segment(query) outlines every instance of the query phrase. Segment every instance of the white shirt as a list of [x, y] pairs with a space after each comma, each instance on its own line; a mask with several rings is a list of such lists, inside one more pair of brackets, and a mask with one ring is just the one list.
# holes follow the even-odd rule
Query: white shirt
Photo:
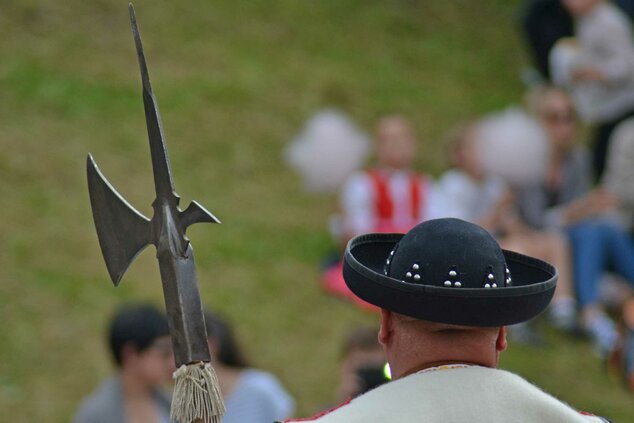
[[507, 187], [503, 180], [499, 178], [491, 176], [486, 178], [480, 182], [476, 181], [470, 177], [464, 172], [456, 169], [448, 171], [443, 175], [438, 184], [438, 188], [445, 200], [445, 207], [446, 217], [452, 217], [474, 222], [493, 210], [504, 194]]
[[[359, 172], [352, 175], [345, 184], [341, 194], [340, 201], [342, 212], [341, 221], [343, 233], [351, 236], [380, 231], [376, 207], [376, 189], [369, 172]], [[387, 190], [393, 205], [393, 214], [392, 222], [395, 227], [400, 227], [404, 233], [419, 222], [411, 222], [412, 211], [411, 178], [415, 173], [407, 171], [392, 171], [387, 179]], [[442, 217], [444, 210], [442, 199], [439, 195], [431, 179], [423, 175], [417, 175], [419, 179], [419, 209], [418, 213], [421, 221]]]

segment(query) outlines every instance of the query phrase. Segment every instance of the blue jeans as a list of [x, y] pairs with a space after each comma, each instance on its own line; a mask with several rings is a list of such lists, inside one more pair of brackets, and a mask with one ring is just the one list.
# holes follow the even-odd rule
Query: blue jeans
[[598, 284], [603, 273], [607, 270], [614, 271], [626, 279], [634, 287], [634, 241], [624, 229], [618, 225], [603, 219], [588, 219], [567, 227], [566, 231], [571, 244], [575, 285], [579, 307], [598, 302]]

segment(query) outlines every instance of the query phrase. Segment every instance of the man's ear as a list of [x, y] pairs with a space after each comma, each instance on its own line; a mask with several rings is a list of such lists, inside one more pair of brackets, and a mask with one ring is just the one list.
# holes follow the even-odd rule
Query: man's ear
[[393, 330], [393, 314], [390, 310], [381, 309], [380, 322], [380, 326], [378, 334], [378, 339], [379, 343], [385, 347], [390, 341], [392, 336]]
[[506, 350], [507, 346], [506, 332], [506, 328], [505, 326], [501, 326], [498, 332], [498, 336], [496, 342], [496, 350], [499, 352]]

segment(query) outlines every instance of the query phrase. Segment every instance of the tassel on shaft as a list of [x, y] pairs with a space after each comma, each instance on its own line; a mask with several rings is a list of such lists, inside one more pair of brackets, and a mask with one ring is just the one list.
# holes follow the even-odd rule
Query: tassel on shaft
[[182, 366], [173, 373], [175, 384], [171, 407], [170, 420], [179, 423], [220, 423], [225, 412], [225, 408], [216, 375], [210, 363], [201, 362]]

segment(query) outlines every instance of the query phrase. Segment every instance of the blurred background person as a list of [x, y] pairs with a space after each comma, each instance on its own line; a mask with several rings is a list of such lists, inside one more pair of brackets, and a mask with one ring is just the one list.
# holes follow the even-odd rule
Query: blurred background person
[[634, 36], [631, 22], [626, 14], [618, 7], [606, 0], [562, 0], [564, 7], [574, 18], [576, 48], [570, 49], [572, 53], [565, 70], [557, 83], [570, 87], [574, 95], [576, 106], [581, 116], [585, 121], [596, 125], [596, 134], [593, 143], [593, 158], [594, 176], [598, 181], [604, 171], [610, 136], [615, 127], [621, 122], [634, 114]]
[[545, 80], [550, 80], [550, 76], [549, 55], [552, 48], [558, 40], [564, 37], [569, 37], [573, 35], [573, 20], [569, 13], [563, 6], [560, 0], [527, 0], [524, 3], [521, 15], [521, 26], [526, 43], [535, 65], [541, 76]]
[[524, 186], [517, 190], [521, 216], [533, 227], [565, 230], [570, 241], [573, 255], [573, 271], [582, 327], [593, 339], [600, 354], [605, 355], [613, 348], [617, 335], [614, 323], [604, 312], [599, 301], [598, 286], [605, 271], [613, 270], [625, 278], [630, 284], [634, 284], [634, 243], [626, 230], [615, 216], [618, 204], [616, 197], [603, 187], [592, 188], [590, 160], [585, 149], [577, 143], [577, 121], [574, 107], [569, 96], [562, 90], [550, 87], [539, 87], [527, 94], [527, 107], [542, 124], [548, 133], [551, 146], [551, 157], [547, 172], [541, 182]]
[[377, 338], [377, 330], [369, 327], [356, 327], [349, 331], [344, 339], [341, 354], [341, 367], [340, 382], [336, 394], [336, 402], [340, 403], [363, 393], [389, 381], [386, 371], [386, 359], [384, 351]]
[[377, 164], [353, 175], [344, 184], [340, 198], [341, 216], [341, 241], [344, 246], [350, 238], [364, 233], [375, 232], [406, 232], [420, 222], [438, 216], [438, 202], [431, 177], [417, 172], [413, 167], [419, 143], [412, 125], [404, 116], [394, 115], [380, 118], [375, 127], [376, 153]]
[[[447, 153], [451, 168], [443, 174], [439, 182], [440, 191], [444, 197], [448, 217], [455, 217], [475, 223], [483, 227], [498, 239], [503, 248], [534, 256], [555, 264], [559, 271], [559, 279], [554, 298], [549, 308], [549, 318], [556, 327], [566, 330], [573, 330], [575, 323], [575, 303], [572, 292], [569, 246], [564, 236], [557, 231], [543, 231], [532, 229], [522, 222], [519, 216], [511, 187], [503, 178], [493, 175], [484, 167], [481, 159], [483, 142], [487, 142], [478, 129], [478, 121], [472, 121], [460, 125], [450, 132], [446, 140]], [[525, 326], [515, 326], [511, 332], [518, 342], [533, 343], [537, 342], [536, 335]]]
[[109, 347], [117, 369], [117, 374], [106, 381], [81, 403], [74, 419], [74, 423], [169, 423], [170, 403], [169, 395], [163, 389], [170, 380], [175, 367], [167, 320], [164, 314], [153, 306], [149, 305], [136, 304], [123, 307], [117, 311], [110, 325], [108, 336]]
[[[377, 232], [406, 232], [421, 221], [442, 216], [442, 203], [433, 182], [432, 178], [415, 170], [414, 165], [419, 143], [412, 125], [403, 115], [389, 115], [378, 120], [375, 129], [376, 164], [351, 175], [344, 184], [340, 196], [339, 211], [333, 233], [342, 251], [350, 238], [364, 233]], [[365, 308], [372, 310], [376, 308], [353, 296], [343, 281], [341, 259], [325, 268], [321, 283], [328, 292], [345, 297]]]
[[236, 340], [232, 329], [226, 321], [216, 314], [205, 310], [205, 321], [207, 330], [209, 347], [213, 363], [225, 401], [226, 413], [223, 419], [223, 423], [269, 423], [287, 418], [294, 412], [294, 400], [275, 376], [270, 373], [250, 367], [243, 354], [241, 349]]

